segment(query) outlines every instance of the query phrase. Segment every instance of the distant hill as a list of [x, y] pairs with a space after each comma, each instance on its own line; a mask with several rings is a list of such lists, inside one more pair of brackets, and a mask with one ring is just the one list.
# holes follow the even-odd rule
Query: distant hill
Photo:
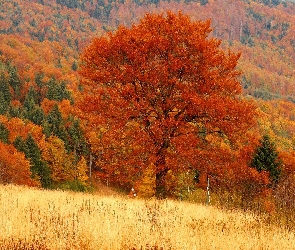
[[294, 89], [295, 75], [294, 69], [295, 61], [294, 39], [295, 29], [295, 5], [289, 2], [277, 0], [233, 1], [229, 0], [221, 1], [216, 0], [208, 1], [181, 1], [137, 0], [132, 1], [114, 0], [101, 1], [97, 0], [88, 1], [68, 0], [51, 0], [47, 1], [37, 0], [15, 0], [13, 1], [2, 1], [0, 11], [0, 34], [17, 35], [41, 42], [45, 41], [56, 42], [70, 49], [73, 56], [78, 57], [77, 52], [82, 50], [90, 41], [93, 36], [101, 36], [105, 31], [114, 30], [119, 25], [130, 25], [137, 22], [146, 12], [162, 12], [166, 10], [181, 11], [188, 14], [195, 19], [211, 19], [213, 31], [212, 35], [223, 40], [224, 46], [236, 51], [242, 51], [239, 67], [245, 72], [242, 81], [246, 93], [258, 98], [268, 99], [285, 98], [295, 102], [295, 93]]

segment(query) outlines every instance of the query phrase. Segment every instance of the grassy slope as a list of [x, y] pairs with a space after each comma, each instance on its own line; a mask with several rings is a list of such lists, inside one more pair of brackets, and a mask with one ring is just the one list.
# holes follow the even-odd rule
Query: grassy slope
[[147, 201], [115, 196], [104, 196], [54, 191], [44, 191], [14, 186], [0, 186], [0, 249], [127, 249], [158, 249], [180, 249], [295, 249], [295, 238], [293, 232], [283, 230], [282, 228], [263, 224], [260, 219], [248, 213], [243, 213], [235, 211], [227, 212], [211, 207], [175, 201], [157, 201], [153, 200]]

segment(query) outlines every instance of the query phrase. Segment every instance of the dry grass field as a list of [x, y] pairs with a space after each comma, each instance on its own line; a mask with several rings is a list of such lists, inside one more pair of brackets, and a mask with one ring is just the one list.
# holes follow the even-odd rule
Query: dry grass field
[[236, 211], [223, 211], [213, 207], [168, 200], [163, 201], [132, 199], [116, 196], [106, 196], [56, 191], [45, 191], [9, 185], [0, 187], [0, 249], [94, 249], [101, 250], [108, 249], [112, 250], [121, 249], [142, 249], [146, 250], [173, 249], [185, 250], [202, 249], [295, 249], [295, 239], [294, 232], [285, 230], [278, 226], [264, 224], [261, 219], [250, 214]]

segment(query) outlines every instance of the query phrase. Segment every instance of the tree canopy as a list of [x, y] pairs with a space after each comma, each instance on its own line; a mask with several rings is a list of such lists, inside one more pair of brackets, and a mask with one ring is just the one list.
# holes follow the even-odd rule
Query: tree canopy
[[160, 196], [165, 196], [165, 176], [169, 170], [178, 170], [196, 169], [205, 172], [209, 165], [214, 165], [220, 157], [220, 143], [232, 148], [237, 141], [254, 123], [255, 110], [251, 103], [241, 98], [241, 86], [238, 78], [240, 74], [236, 67], [240, 55], [220, 49], [221, 41], [210, 36], [210, 21], [192, 21], [186, 14], [169, 12], [165, 14], [148, 14], [138, 24], [128, 28], [120, 26], [117, 31], [106, 36], [94, 39], [81, 56], [80, 75], [83, 90], [78, 105], [88, 119], [89, 125], [96, 133], [97, 139], [92, 148], [96, 154], [96, 163], [104, 177], [121, 184], [132, 184], [144, 174], [146, 168], [152, 163], [155, 169], [156, 193]]

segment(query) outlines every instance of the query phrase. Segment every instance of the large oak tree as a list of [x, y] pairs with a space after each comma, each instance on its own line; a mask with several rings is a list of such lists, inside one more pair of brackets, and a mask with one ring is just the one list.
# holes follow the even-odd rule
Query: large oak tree
[[232, 149], [240, 136], [253, 125], [255, 111], [252, 105], [241, 97], [240, 72], [235, 68], [240, 55], [220, 49], [221, 41], [210, 37], [210, 21], [193, 21], [186, 15], [169, 12], [167, 14], [155, 15], [148, 14], [140, 23], [129, 28], [120, 26], [117, 31], [106, 36], [94, 39], [81, 56], [80, 73], [82, 86], [81, 97], [78, 103], [84, 117], [88, 121], [87, 129], [91, 131], [92, 150], [96, 153], [96, 163], [106, 178], [121, 184], [132, 184], [142, 176], [146, 168], [152, 164], [155, 168], [156, 190], [158, 196], [165, 196], [165, 176], [169, 170], [185, 171], [189, 169], [195, 169], [205, 172], [209, 165], [213, 166], [222, 159], [225, 145]]

